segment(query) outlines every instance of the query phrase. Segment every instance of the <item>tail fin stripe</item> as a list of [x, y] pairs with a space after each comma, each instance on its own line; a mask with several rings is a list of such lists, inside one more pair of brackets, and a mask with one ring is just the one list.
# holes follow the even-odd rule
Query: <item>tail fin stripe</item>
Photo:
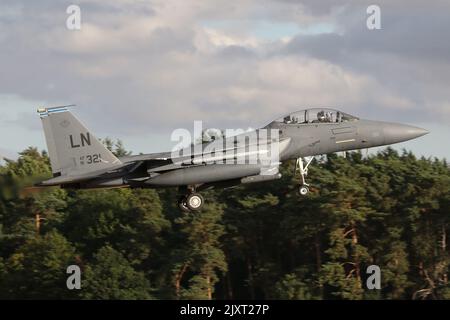
[[38, 112], [41, 117], [45, 117], [49, 115], [50, 114], [69, 111], [68, 108], [70, 106], [60, 106], [58, 107], [42, 108], [38, 109]]
[[62, 108], [58, 109], [55, 109], [46, 111], [50, 114], [52, 113], [65, 112], [69, 110], [66, 108]]

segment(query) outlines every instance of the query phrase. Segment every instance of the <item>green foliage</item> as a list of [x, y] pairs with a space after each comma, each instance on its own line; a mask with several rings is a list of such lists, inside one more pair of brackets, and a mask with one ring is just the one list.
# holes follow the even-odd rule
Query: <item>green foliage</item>
[[[179, 246], [174, 252], [173, 259], [175, 263], [175, 267], [173, 270], [173, 280], [175, 283], [175, 298], [198, 299], [206, 299], [211, 298], [214, 291], [214, 286], [219, 279], [219, 273], [223, 273], [227, 271], [227, 267], [224, 253], [221, 248], [220, 238], [224, 235], [224, 228], [221, 222], [223, 211], [222, 207], [214, 204], [207, 204], [201, 214], [192, 213], [183, 215], [175, 220], [177, 229], [179, 230]], [[182, 283], [187, 283], [186, 287], [182, 290], [176, 287]]]
[[75, 250], [71, 245], [62, 235], [55, 231], [51, 231], [42, 237], [38, 236], [29, 240], [7, 259], [2, 269], [0, 284], [2, 288], [0, 297], [4, 299], [12, 299], [16, 298], [29, 299], [61, 299], [74, 297], [73, 293], [66, 289], [66, 268], [75, 262]]
[[[282, 179], [272, 182], [238, 187], [230, 190], [205, 191], [206, 206], [200, 213], [181, 213], [175, 204], [177, 196], [174, 189], [130, 189], [67, 191], [57, 188], [36, 191], [24, 188], [51, 175], [49, 160], [46, 154], [28, 147], [17, 161], [8, 160], [0, 169], [0, 298], [49, 299], [225, 299], [229, 298], [244, 299], [262, 298], [277, 299], [450, 299], [449, 271], [450, 193], [450, 174], [447, 162], [434, 159], [418, 159], [409, 152], [398, 153], [389, 147], [376, 155], [364, 158], [359, 152], [348, 153], [346, 158], [331, 155], [315, 160], [309, 170], [310, 194], [306, 197], [297, 196], [298, 176], [294, 176], [294, 162], [287, 162], [281, 167]], [[82, 268], [82, 289], [70, 291], [66, 287], [66, 267], [73, 263]], [[366, 268], [373, 264], [381, 267], [381, 290], [368, 290]], [[104, 144], [118, 156], [130, 155], [121, 142], [105, 139]]]
[[318, 299], [319, 297], [314, 295], [313, 291], [315, 287], [314, 283], [309, 279], [305, 273], [300, 271], [300, 272], [286, 274], [275, 284], [275, 288], [274, 293], [275, 298], [285, 300], [309, 300]]
[[124, 146], [122, 141], [119, 139], [114, 142], [113, 140], [108, 137], [100, 141], [105, 145], [105, 147], [109, 150], [117, 157], [122, 157], [131, 155], [132, 153], [131, 151], [127, 151]]
[[81, 296], [86, 299], [110, 299], [119, 300], [142, 299], [151, 299], [149, 281], [145, 278], [144, 274], [133, 269], [132, 265], [127, 261], [121, 253], [109, 246], [105, 246], [98, 251], [94, 256], [92, 267], [88, 265], [84, 273], [85, 278], [82, 283]]
[[18, 154], [20, 155], [19, 160], [15, 161], [5, 159], [7, 164], [5, 170], [8, 173], [16, 177], [24, 178], [34, 176], [49, 176], [51, 172], [49, 163], [49, 159], [46, 152], [41, 153], [35, 148], [31, 147]]

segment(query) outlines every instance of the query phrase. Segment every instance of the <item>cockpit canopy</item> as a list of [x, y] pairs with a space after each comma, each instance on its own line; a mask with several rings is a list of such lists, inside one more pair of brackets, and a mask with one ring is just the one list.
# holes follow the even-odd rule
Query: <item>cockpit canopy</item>
[[359, 120], [359, 118], [340, 111], [334, 109], [322, 108], [313, 108], [309, 109], [298, 111], [285, 116], [274, 121], [274, 123], [295, 124], [323, 123], [335, 123], [351, 121]]

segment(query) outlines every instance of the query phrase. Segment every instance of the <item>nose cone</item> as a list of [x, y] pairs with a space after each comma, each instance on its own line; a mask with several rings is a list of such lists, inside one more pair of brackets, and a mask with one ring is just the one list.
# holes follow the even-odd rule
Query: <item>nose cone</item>
[[417, 138], [424, 135], [429, 133], [429, 131], [421, 128], [402, 124], [390, 123], [385, 123], [383, 126], [383, 131], [385, 139], [385, 144], [389, 144], [401, 142]]

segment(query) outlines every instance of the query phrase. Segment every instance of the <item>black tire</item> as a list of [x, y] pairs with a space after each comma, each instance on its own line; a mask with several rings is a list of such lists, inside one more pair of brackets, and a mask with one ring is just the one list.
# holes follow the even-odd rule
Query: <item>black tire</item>
[[309, 192], [309, 188], [307, 186], [303, 185], [301, 186], [300, 186], [298, 191], [301, 196], [306, 196]]
[[178, 204], [179, 209], [183, 212], [191, 212], [191, 211], [187, 206], [186, 201], [186, 197], [184, 196], [179, 199]]
[[202, 208], [204, 203], [204, 199], [200, 194], [196, 193], [191, 193], [193, 194], [189, 194], [186, 198], [186, 205], [189, 210], [194, 211], [198, 211]]

